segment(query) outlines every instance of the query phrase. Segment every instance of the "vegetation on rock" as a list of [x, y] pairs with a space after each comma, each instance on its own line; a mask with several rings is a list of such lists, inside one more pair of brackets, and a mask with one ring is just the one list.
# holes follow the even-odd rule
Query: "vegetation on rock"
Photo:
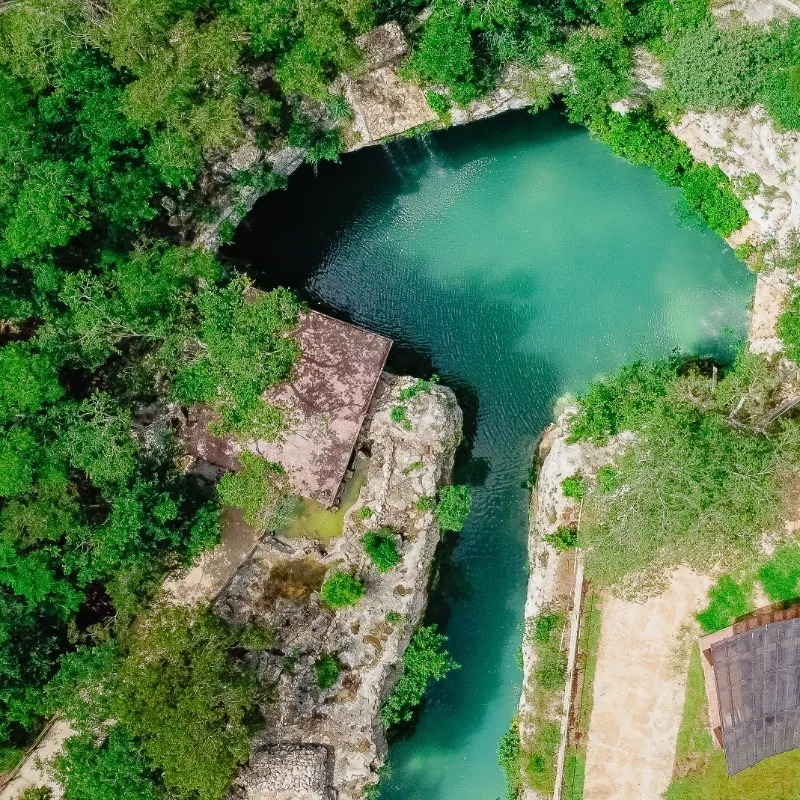
[[396, 542], [396, 532], [390, 528], [384, 527], [376, 532], [369, 531], [360, 539], [365, 551], [380, 573], [387, 572], [399, 563], [401, 559]]
[[330, 655], [326, 655], [314, 662], [314, 669], [317, 685], [320, 689], [325, 690], [330, 688], [335, 685], [338, 680], [340, 672], [340, 665], [338, 659], [334, 656]]
[[472, 500], [469, 487], [465, 485], [453, 485], [443, 487], [440, 491], [435, 511], [437, 519], [443, 530], [460, 531], [472, 507]]
[[337, 609], [355, 605], [366, 592], [364, 584], [351, 574], [340, 570], [336, 570], [329, 574], [322, 585], [320, 595], [323, 602], [332, 609]]
[[387, 727], [409, 722], [413, 717], [415, 710], [422, 700], [430, 679], [441, 680], [451, 671], [459, 666], [447, 653], [444, 648], [447, 638], [439, 633], [435, 625], [419, 626], [413, 635], [403, 657], [400, 676], [391, 694], [385, 702], [381, 711], [382, 720]]

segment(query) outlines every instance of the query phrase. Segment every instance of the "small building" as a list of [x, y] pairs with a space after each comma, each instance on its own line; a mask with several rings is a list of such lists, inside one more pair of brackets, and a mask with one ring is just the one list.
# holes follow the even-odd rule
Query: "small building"
[[710, 723], [715, 742], [724, 751], [729, 775], [733, 775], [768, 757], [800, 747], [800, 601], [790, 605], [779, 604], [762, 608], [722, 630], [700, 638], [700, 644], [708, 701]]
[[289, 486], [294, 493], [330, 508], [335, 504], [361, 428], [391, 347], [390, 339], [315, 311], [301, 315], [295, 334], [302, 353], [294, 368], [291, 381], [272, 388], [265, 393], [264, 400], [283, 409], [288, 426], [276, 441], [250, 440], [242, 444], [234, 437], [218, 437], [210, 433], [208, 427], [214, 420], [213, 410], [205, 407], [191, 408], [186, 431], [186, 448], [192, 455], [226, 470], [238, 470], [238, 456], [243, 448], [285, 467]]

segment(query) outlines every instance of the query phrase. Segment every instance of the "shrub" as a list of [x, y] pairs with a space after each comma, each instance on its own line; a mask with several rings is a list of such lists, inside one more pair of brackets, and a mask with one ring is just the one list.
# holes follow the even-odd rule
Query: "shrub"
[[401, 621], [402, 617], [402, 613], [392, 610], [386, 613], [385, 619], [388, 624], [396, 624]]
[[320, 689], [325, 690], [330, 688], [335, 685], [338, 680], [340, 673], [340, 664], [337, 658], [332, 655], [327, 655], [317, 660], [314, 665], [314, 669], [317, 685]]
[[[599, 583], [618, 583], [627, 576], [633, 576], [626, 585], [639, 591], [655, 587], [666, 569], [681, 563], [703, 570], [712, 562], [741, 565], [743, 559], [756, 559], [756, 535], [773, 525], [779, 505], [778, 474], [795, 462], [797, 427], [787, 423], [770, 439], [729, 425], [728, 415], [740, 396], [763, 381], [747, 359], [716, 384], [685, 362], [680, 375], [675, 361], [665, 369], [647, 367], [619, 381], [617, 376], [592, 387], [582, 399], [582, 416], [576, 417], [581, 431], [601, 439], [607, 431], [626, 428], [636, 433], [616, 462], [617, 479], [624, 492], [590, 494], [584, 508], [581, 537], [588, 572]], [[591, 398], [597, 398], [598, 406], [593, 408]], [[750, 377], [743, 381], [743, 369]]]
[[787, 65], [778, 69], [766, 80], [762, 89], [761, 98], [765, 106], [779, 127], [785, 129], [800, 129], [800, 66], [793, 66]]
[[433, 510], [433, 498], [427, 496], [423, 496], [416, 501], [414, 505], [416, 510], [423, 512], [427, 512]]
[[327, 576], [321, 588], [320, 593], [322, 601], [332, 609], [336, 609], [355, 605], [367, 591], [362, 582], [349, 573], [337, 570]]
[[631, 52], [622, 42], [607, 32], [598, 35], [594, 32], [580, 32], [572, 35], [566, 44], [566, 58], [574, 67], [574, 89], [564, 97], [569, 119], [574, 122], [589, 123], [598, 113], [603, 114], [609, 104], [620, 99], [629, 93], [633, 85], [629, 75], [632, 65]]
[[396, 543], [396, 533], [390, 528], [385, 527], [376, 532], [369, 531], [360, 539], [365, 551], [380, 573], [387, 572], [399, 563], [401, 559]]
[[576, 547], [578, 540], [578, 534], [576, 530], [572, 528], [564, 526], [560, 526], [555, 532], [545, 535], [543, 540], [559, 551], [563, 552]]
[[760, 569], [758, 576], [768, 598], [773, 602], [784, 601], [796, 598], [799, 594], [798, 585], [800, 581], [800, 546], [789, 546], [778, 549], [769, 561]]
[[[65, 790], [65, 796], [71, 800], [158, 800], [167, 795], [159, 785], [154, 767], [144, 753], [141, 745], [130, 736], [123, 726], [116, 725], [98, 747], [91, 735], [84, 733], [69, 738], [55, 761], [56, 773]], [[47, 800], [48, 795], [32, 795], [29, 800]]]
[[475, 64], [475, 54], [473, 49], [471, 28], [469, 22], [469, 9], [455, 0], [436, 0], [433, 5], [433, 11], [423, 26], [418, 45], [407, 63], [409, 72], [420, 81], [443, 84], [449, 88], [454, 101], [460, 105], [466, 105], [479, 94], [479, 82]]
[[709, 167], [701, 163], [697, 163], [687, 172], [681, 183], [684, 193], [684, 198], [688, 207], [699, 214], [715, 232], [724, 237], [728, 236], [747, 222], [748, 215], [741, 201], [734, 193], [729, 179], [718, 166]]
[[562, 492], [565, 497], [580, 501], [584, 498], [586, 486], [585, 479], [579, 475], [575, 475], [565, 478], [562, 482]]
[[372, 509], [367, 506], [363, 506], [358, 510], [357, 515], [360, 520], [365, 520], [370, 519], [373, 515]]
[[401, 405], [395, 405], [390, 412], [390, 416], [391, 420], [402, 427], [407, 430], [411, 430], [411, 424], [408, 418], [406, 408]]
[[462, 530], [465, 521], [471, 509], [472, 503], [471, 493], [468, 486], [464, 485], [444, 486], [440, 491], [436, 512], [437, 520], [443, 530], [458, 531]]
[[665, 68], [665, 79], [668, 86], [675, 94], [681, 107], [697, 110], [709, 110], [731, 107], [743, 108], [749, 106], [755, 101], [770, 63], [771, 47], [769, 36], [765, 31], [754, 26], [721, 29], [712, 22], [688, 32], [677, 41], [671, 58]]
[[426, 97], [429, 107], [440, 117], [445, 115], [449, 112], [451, 105], [449, 99], [440, 93], [433, 91], [426, 91]]
[[777, 325], [777, 332], [783, 341], [786, 356], [800, 365], [800, 289], [795, 288], [792, 293], [783, 313], [779, 318]]
[[509, 730], [501, 737], [498, 747], [497, 756], [498, 764], [506, 778], [508, 800], [517, 800], [521, 788], [520, 775], [520, 742], [518, 721], [516, 717], [512, 722]]
[[48, 787], [40, 787], [32, 786], [25, 789], [19, 796], [19, 800], [52, 800], [53, 795], [52, 790]]
[[412, 637], [403, 657], [401, 674], [391, 694], [384, 704], [380, 715], [386, 727], [410, 721], [416, 708], [422, 700], [430, 679], [441, 680], [452, 670], [458, 668], [458, 664], [447, 654], [444, 648], [446, 637], [438, 632], [435, 625], [419, 627]]
[[242, 510], [245, 522], [263, 530], [273, 527], [274, 519], [285, 496], [285, 475], [283, 467], [244, 450], [239, 457], [241, 468], [239, 472], [230, 472], [223, 475], [218, 485], [218, 494], [220, 502], [224, 505], [233, 506]]
[[669, 360], [650, 363], [638, 362], [623, 366], [614, 375], [594, 382], [586, 394], [578, 396], [578, 412], [570, 423], [570, 441], [587, 440], [600, 445], [605, 444], [609, 438], [626, 429], [636, 429], [640, 426], [659, 399], [665, 397], [668, 385], [677, 374], [677, 362]]
[[434, 374], [429, 380], [419, 379], [412, 385], [401, 390], [398, 395], [398, 402], [404, 403], [423, 393], [429, 392], [432, 388], [439, 380], [438, 376]]
[[743, 585], [738, 583], [729, 575], [723, 575], [709, 591], [710, 603], [704, 611], [698, 613], [696, 617], [704, 633], [711, 633], [727, 627], [733, 623], [735, 619], [747, 613], [752, 607], [750, 600], [750, 592]]
[[[106, 685], [109, 717], [116, 720], [131, 737], [120, 739], [104, 758], [124, 761], [128, 774], [139, 777], [136, 784], [123, 781], [120, 785], [127, 790], [143, 783], [150, 763], [165, 785], [168, 794], [200, 800], [215, 800], [224, 793], [238, 766], [249, 759], [250, 727], [257, 690], [255, 677], [232, 659], [238, 632], [208, 611], [198, 612], [166, 606], [139, 620], [129, 651]], [[99, 774], [110, 772], [108, 762], [99, 761], [95, 763]], [[88, 797], [97, 797], [87, 780]], [[132, 792], [120, 795], [120, 800], [136, 797]], [[76, 757], [75, 762], [86, 763], [84, 757]], [[149, 795], [142, 791], [142, 800]]]
[[563, 689], [566, 678], [566, 659], [561, 647], [561, 637], [566, 621], [563, 613], [543, 613], [536, 618], [533, 625], [533, 637], [536, 656], [536, 664], [533, 675], [536, 685], [546, 692], [555, 692]]
[[603, 465], [598, 469], [596, 481], [597, 481], [597, 491], [601, 494], [608, 494], [612, 493], [618, 489], [620, 485], [619, 481], [619, 477], [616, 470], [611, 465]]

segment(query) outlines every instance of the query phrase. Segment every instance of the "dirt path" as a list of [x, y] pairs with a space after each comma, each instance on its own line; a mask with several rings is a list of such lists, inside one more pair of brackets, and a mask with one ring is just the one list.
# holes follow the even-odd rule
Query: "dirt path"
[[693, 615], [705, 602], [711, 579], [682, 568], [676, 571], [666, 591], [642, 604], [628, 602], [609, 596], [603, 598], [601, 639], [594, 688], [594, 702], [589, 729], [584, 800], [659, 800], [669, 784], [673, 770], [676, 742], [684, 705], [686, 668], [690, 651], [685, 638], [685, 625], [693, 623]]

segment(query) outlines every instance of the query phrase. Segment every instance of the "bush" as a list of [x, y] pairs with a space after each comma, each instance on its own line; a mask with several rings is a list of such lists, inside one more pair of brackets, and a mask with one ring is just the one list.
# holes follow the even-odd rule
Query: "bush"
[[762, 101], [779, 128], [788, 129], [800, 129], [800, 66], [787, 66], [778, 69], [765, 81], [762, 91]]
[[285, 473], [282, 467], [245, 450], [239, 457], [241, 468], [239, 472], [230, 472], [223, 475], [218, 485], [218, 495], [220, 503], [242, 509], [245, 522], [262, 530], [267, 530], [274, 527], [273, 523], [282, 501], [286, 497], [285, 482]]
[[589, 123], [597, 114], [604, 114], [609, 104], [627, 96], [633, 85], [629, 74], [632, 67], [631, 50], [609, 33], [581, 32], [572, 35], [566, 45], [566, 58], [574, 67], [574, 89], [564, 97], [569, 120], [574, 122]]
[[774, 602], [790, 600], [799, 597], [798, 584], [800, 580], [800, 546], [789, 546], [778, 549], [766, 564], [760, 569], [758, 576], [768, 598]]
[[658, 401], [666, 396], [668, 386], [677, 374], [677, 362], [673, 360], [648, 363], [638, 362], [622, 366], [614, 375], [594, 382], [586, 394], [577, 396], [578, 412], [570, 422], [570, 442], [586, 440], [601, 446], [622, 430], [639, 428]]
[[562, 492], [565, 497], [580, 501], [584, 498], [586, 487], [585, 479], [579, 475], [575, 475], [565, 478], [562, 482]]
[[597, 481], [597, 491], [601, 494], [610, 494], [617, 490], [620, 486], [619, 477], [616, 470], [612, 467], [608, 465], [603, 465], [598, 469], [596, 481]]
[[779, 506], [779, 487], [776, 475], [795, 462], [795, 426], [784, 427], [771, 439], [732, 427], [727, 420], [731, 402], [725, 387], [730, 380], [741, 386], [736, 370], [717, 384], [685, 366], [683, 375], [678, 374], [675, 363], [624, 368], [619, 375], [595, 384], [583, 398], [573, 431], [601, 441], [611, 432], [626, 428], [637, 434], [616, 461], [617, 481], [626, 491], [590, 494], [584, 506], [580, 545], [586, 554], [587, 573], [600, 583], [617, 583], [630, 575], [629, 588], [644, 591], [656, 588], [665, 570], [681, 563], [703, 570], [716, 561], [732, 565], [756, 557], [755, 542], [759, 533], [773, 525]]
[[464, 106], [479, 95], [479, 83], [475, 62], [468, 8], [455, 0], [435, 0], [431, 15], [424, 24], [419, 42], [407, 63], [409, 72], [420, 81], [443, 84], [448, 87], [455, 102]]
[[367, 506], [363, 506], [358, 510], [357, 515], [358, 519], [363, 521], [369, 519], [374, 515], [372, 509]]
[[712, 229], [723, 237], [729, 235], [747, 221], [747, 212], [734, 192], [729, 179], [718, 167], [709, 167], [704, 164], [694, 162], [688, 148], [668, 131], [663, 122], [655, 120], [649, 111], [622, 115], [607, 111], [602, 114], [598, 112], [590, 122], [591, 132], [606, 142], [611, 149], [634, 163], [650, 165], [664, 182], [683, 188], [685, 205], [701, 217]]
[[419, 627], [414, 634], [403, 656], [401, 675], [381, 711], [381, 716], [386, 727], [410, 721], [416, 708], [423, 699], [429, 680], [441, 680], [452, 670], [458, 668], [458, 664], [446, 653], [444, 646], [447, 640], [445, 636], [439, 633], [435, 625]]
[[563, 552], [576, 547], [578, 540], [578, 534], [575, 529], [564, 526], [560, 526], [555, 532], [545, 535], [543, 540], [560, 552]]
[[429, 107], [440, 117], [445, 115], [449, 112], [451, 105], [449, 99], [440, 93], [432, 91], [426, 91], [426, 97]]
[[[108, 683], [104, 683], [109, 715], [98, 722], [113, 718], [121, 728], [119, 742], [110, 736], [106, 754], [99, 750], [96, 762], [77, 755], [74, 761], [105, 775], [113, 786], [111, 763], [125, 763], [126, 773], [138, 779], [116, 785], [122, 791], [118, 799], [149, 798], [144, 787], [137, 796], [125, 791], [144, 785], [149, 768], [157, 773], [169, 794], [201, 800], [217, 800], [226, 790], [238, 766], [247, 762], [250, 748], [250, 724], [253, 718], [257, 687], [255, 677], [232, 657], [237, 645], [237, 631], [210, 612], [165, 606], [139, 620], [129, 650]], [[98, 798], [88, 778], [86, 800]]]
[[360, 539], [364, 549], [380, 573], [387, 572], [399, 563], [401, 559], [396, 544], [396, 533], [390, 528], [385, 527], [376, 532], [369, 531]]
[[729, 179], [718, 166], [709, 167], [701, 163], [697, 163], [687, 172], [681, 183], [684, 193], [684, 198], [688, 207], [699, 214], [707, 223], [709, 227], [724, 238], [737, 230], [748, 220], [748, 215], [741, 201], [734, 193]]
[[365, 585], [355, 577], [349, 573], [337, 570], [327, 576], [321, 588], [320, 593], [322, 601], [332, 609], [336, 609], [355, 605], [366, 592]]
[[472, 503], [471, 493], [467, 485], [456, 485], [454, 486], [445, 486], [440, 490], [438, 503], [436, 509], [437, 520], [443, 530], [458, 531], [462, 530], [465, 521], [471, 509]]
[[535, 620], [533, 627], [533, 637], [536, 656], [536, 664], [533, 675], [536, 685], [546, 692], [557, 692], [563, 690], [566, 679], [566, 659], [561, 647], [561, 638], [566, 622], [565, 616], [561, 613], [542, 613]]
[[19, 800], [52, 800], [53, 794], [52, 790], [48, 787], [38, 787], [32, 786], [25, 789], [19, 796]]
[[784, 344], [785, 355], [796, 363], [800, 365], [800, 289], [794, 288], [783, 313], [779, 318], [777, 325], [777, 332]]
[[395, 405], [390, 412], [390, 416], [391, 420], [402, 427], [406, 430], [411, 430], [411, 425], [405, 406], [399, 405]]
[[317, 685], [320, 689], [325, 690], [330, 688], [335, 685], [338, 680], [340, 673], [340, 664], [337, 658], [332, 655], [326, 655], [314, 663], [314, 669]]
[[508, 800], [517, 800], [521, 788], [520, 773], [520, 742], [518, 722], [516, 718], [512, 722], [510, 728], [502, 737], [498, 746], [497, 756], [498, 764], [506, 778]]
[[730, 575], [723, 575], [709, 591], [710, 604], [704, 611], [698, 613], [696, 617], [704, 633], [712, 633], [727, 627], [733, 623], [735, 619], [742, 616], [752, 609], [752, 604], [750, 600], [750, 591], [741, 584], [737, 583]]
[[427, 496], [423, 496], [416, 501], [414, 505], [415, 509], [422, 512], [428, 512], [432, 510], [434, 505], [433, 498]]

